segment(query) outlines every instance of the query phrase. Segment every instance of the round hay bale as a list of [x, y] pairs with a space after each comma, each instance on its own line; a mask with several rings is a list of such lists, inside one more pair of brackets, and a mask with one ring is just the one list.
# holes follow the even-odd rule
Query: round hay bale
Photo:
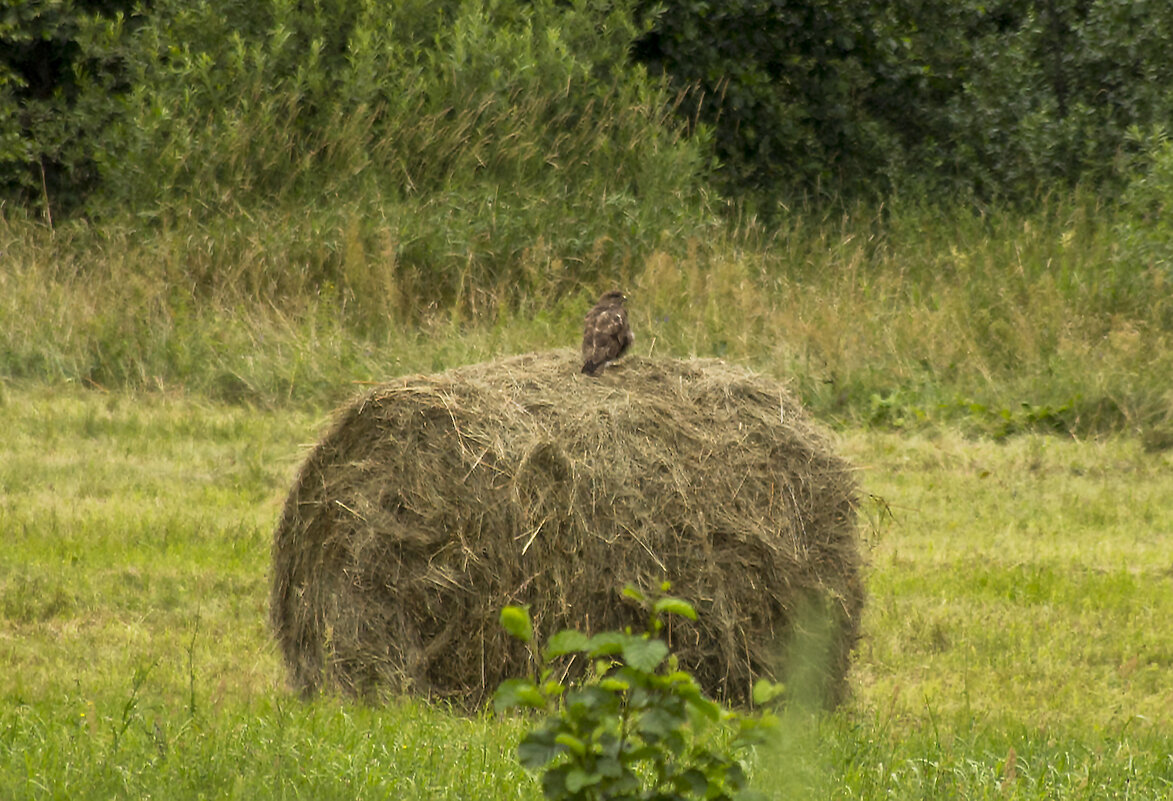
[[597, 378], [581, 375], [577, 354], [567, 350], [521, 356], [425, 376], [411, 376], [380, 386], [345, 407], [301, 468], [274, 535], [270, 619], [296, 687], [308, 694], [331, 688], [362, 696], [405, 691], [449, 699], [470, 710], [488, 699], [500, 680], [528, 672], [526, 650], [499, 627], [498, 613], [505, 604], [529, 604], [540, 641], [566, 626], [592, 632], [645, 624], [645, 613], [619, 594], [628, 583], [654, 593], [664, 580], [698, 609], [698, 622], [673, 620], [669, 645], [709, 694], [734, 704], [748, 703], [754, 679], [785, 675], [781, 642], [798, 624], [798, 611], [813, 598], [830, 611], [830, 645], [822, 666], [829, 701], [841, 700], [863, 602], [856, 520], [857, 489], [852, 471], [781, 384], [719, 361], [629, 358]]

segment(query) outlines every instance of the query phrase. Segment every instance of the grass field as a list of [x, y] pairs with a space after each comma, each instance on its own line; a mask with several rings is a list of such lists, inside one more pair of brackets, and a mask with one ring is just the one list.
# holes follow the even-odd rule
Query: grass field
[[[325, 698], [306, 705], [289, 694], [266, 625], [268, 538], [294, 471], [325, 419], [304, 407], [270, 410], [214, 404], [182, 393], [97, 392], [70, 385], [14, 382], [0, 388], [0, 786], [1, 798], [304, 798], [537, 799], [541, 789], [512, 759], [523, 724], [486, 715], [470, 719], [414, 700], [371, 709]], [[1168, 798], [1173, 789], [1173, 452], [1146, 452], [1134, 436], [1081, 440], [1031, 434], [996, 442], [965, 437], [950, 427], [931, 427], [909, 435], [848, 428], [841, 447], [863, 470], [870, 599], [852, 679], [854, 697], [844, 709], [812, 721], [789, 721], [778, 741], [751, 761], [755, 784], [779, 798]]]
[[[715, 189], [717, 129], [676, 120], [687, 104], [650, 71], [628, 69], [638, 28], [621, 3], [318, 3], [146, 3], [123, 21], [73, 30], [71, 3], [40, 3], [0, 24], [0, 38], [57, 30], [64, 39], [40, 42], [88, 65], [47, 107], [77, 111], [72, 121], [0, 108], [0, 164], [26, 169], [0, 200], [0, 799], [538, 799], [542, 790], [514, 759], [524, 720], [462, 715], [410, 698], [373, 709], [326, 697], [307, 704], [291, 695], [266, 623], [270, 537], [287, 490], [334, 404], [380, 380], [576, 343], [585, 311], [604, 289], [625, 289], [641, 357], [720, 357], [785, 381], [861, 470], [868, 602], [847, 705], [811, 720], [792, 710], [776, 740], [748, 759], [754, 783], [774, 798], [1173, 799], [1173, 272], [1173, 150], [1163, 130], [1136, 124], [1103, 169], [1121, 184], [1024, 184], [1002, 201], [995, 186], [946, 198], [930, 193], [940, 164], [888, 151], [904, 135], [836, 111], [816, 126], [885, 153], [882, 181], [902, 190], [859, 203], [836, 195], [830, 172], [850, 173], [849, 149], [827, 151], [828, 183], [802, 201], [786, 186], [762, 186], [761, 204]], [[1008, 153], [1039, 147], [1037, 168], [1068, 165], [1099, 124], [1075, 103], [1065, 123], [1040, 105], [1024, 117]], [[976, 75], [975, 109], [941, 107], [942, 119], [982, 118], [999, 82]], [[52, 177], [56, 170], [95, 186], [72, 216]], [[798, 122], [816, 111], [790, 100], [792, 86], [765, 105]], [[84, 88], [107, 70], [126, 75], [112, 96]], [[721, 91], [746, 124], [758, 95]], [[794, 175], [816, 175], [819, 154], [804, 144]], [[38, 94], [0, 66], [0, 91]], [[974, 142], [1006, 139], [1000, 111]], [[22, 150], [29, 124], [50, 169]], [[982, 157], [972, 176], [1019, 171]], [[827, 84], [855, 85], [869, 56]], [[771, 137], [746, 134], [778, 165]], [[870, 3], [890, 27], [904, 14]]]

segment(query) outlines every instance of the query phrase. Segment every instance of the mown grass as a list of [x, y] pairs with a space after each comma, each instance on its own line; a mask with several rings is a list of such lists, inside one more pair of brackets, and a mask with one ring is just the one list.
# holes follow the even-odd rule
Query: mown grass
[[927, 705], [938, 715], [1015, 719], [1027, 708], [1036, 726], [1087, 724], [1103, 730], [1138, 717], [1167, 725], [1173, 704], [1167, 681], [1173, 650], [1164, 620], [1173, 602], [1173, 578], [1169, 573], [1171, 511], [1170, 457], [1145, 454], [1135, 439], [1075, 442], [1035, 434], [1000, 445], [945, 435], [929, 438], [871, 435], [856, 460], [868, 464], [868, 487], [886, 500], [894, 519], [874, 548], [867, 638], [861, 650], [863, 665], [917, 665], [914, 674], [864, 667], [877, 702], [888, 693], [893, 712], [921, 713]]
[[[102, 392], [61, 385], [9, 381], [4, 385], [0, 447], [0, 782], [5, 798], [539, 798], [540, 790], [512, 759], [522, 722], [481, 716], [468, 719], [415, 700], [370, 709], [327, 697], [306, 705], [289, 694], [265, 624], [269, 535], [294, 470], [325, 420], [316, 410], [225, 405], [177, 392]], [[1133, 436], [1085, 440], [1024, 434], [999, 444], [940, 428], [903, 434], [846, 429], [841, 446], [864, 471], [870, 598], [848, 706], [829, 717], [790, 720], [780, 741], [754, 758], [755, 783], [778, 797], [1166, 798], [1173, 789], [1173, 655], [1166, 617], [1173, 606], [1173, 453], [1145, 451]]]

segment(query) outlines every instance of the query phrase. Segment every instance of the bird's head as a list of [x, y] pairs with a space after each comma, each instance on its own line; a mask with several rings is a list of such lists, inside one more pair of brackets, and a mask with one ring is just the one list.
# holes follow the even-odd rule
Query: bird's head
[[606, 293], [601, 297], [600, 302], [618, 303], [622, 303], [626, 301], [626, 296], [620, 290], [613, 290]]

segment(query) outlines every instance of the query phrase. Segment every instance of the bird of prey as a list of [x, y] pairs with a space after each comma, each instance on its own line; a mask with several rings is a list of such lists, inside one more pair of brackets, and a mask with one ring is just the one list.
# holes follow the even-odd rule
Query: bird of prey
[[594, 376], [599, 374], [606, 364], [621, 357], [634, 342], [634, 338], [624, 306], [625, 297], [620, 291], [610, 291], [603, 295], [599, 301], [585, 317], [585, 327], [582, 346], [583, 365], [582, 373]]

